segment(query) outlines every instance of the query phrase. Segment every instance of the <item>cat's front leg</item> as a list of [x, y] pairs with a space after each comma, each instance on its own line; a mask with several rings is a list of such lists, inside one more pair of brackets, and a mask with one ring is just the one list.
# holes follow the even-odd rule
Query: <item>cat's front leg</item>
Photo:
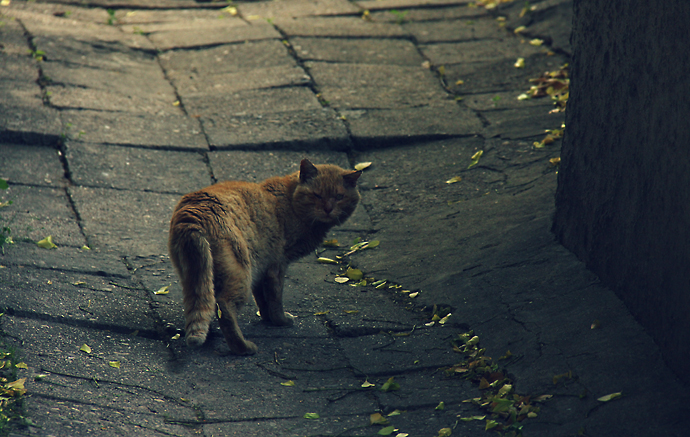
[[283, 303], [282, 296], [283, 292], [284, 278], [286, 267], [281, 265], [275, 265], [268, 268], [264, 275], [260, 284], [254, 291], [255, 299], [259, 308], [262, 319], [271, 323], [277, 326], [292, 326], [294, 323], [295, 316], [285, 312], [283, 308]]

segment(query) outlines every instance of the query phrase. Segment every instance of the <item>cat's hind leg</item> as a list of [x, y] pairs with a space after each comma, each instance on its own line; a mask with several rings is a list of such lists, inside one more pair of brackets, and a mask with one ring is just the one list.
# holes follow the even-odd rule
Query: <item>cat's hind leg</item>
[[284, 279], [286, 268], [280, 265], [275, 265], [268, 268], [261, 280], [253, 290], [254, 297], [260, 312], [262, 320], [269, 322], [277, 326], [292, 326], [294, 323], [294, 316], [284, 311], [282, 295], [283, 293]]
[[250, 297], [251, 279], [250, 267], [238, 263], [232, 250], [220, 250], [215, 259], [216, 285], [216, 300], [218, 307], [219, 323], [227, 344], [232, 353], [239, 355], [250, 355], [256, 353], [258, 349], [254, 343], [245, 339], [238, 324], [238, 314], [240, 310]]

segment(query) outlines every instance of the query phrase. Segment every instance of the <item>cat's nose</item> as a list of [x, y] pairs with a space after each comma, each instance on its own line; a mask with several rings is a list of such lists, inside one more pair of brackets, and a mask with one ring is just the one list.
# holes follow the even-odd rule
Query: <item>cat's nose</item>
[[334, 207], [334, 203], [335, 203], [333, 199], [328, 199], [326, 203], [324, 205], [324, 211], [326, 214], [330, 214]]

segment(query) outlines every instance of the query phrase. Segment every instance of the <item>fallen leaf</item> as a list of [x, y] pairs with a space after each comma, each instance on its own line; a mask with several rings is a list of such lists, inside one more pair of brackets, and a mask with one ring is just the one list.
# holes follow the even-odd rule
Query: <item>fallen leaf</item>
[[408, 297], [409, 296], [411, 298], [415, 298], [419, 293], [420, 292], [412, 292], [414, 293], [409, 293]]
[[334, 281], [341, 284], [344, 283], [348, 282], [351, 279], [347, 277], [337, 277], [333, 279], [335, 280]]
[[515, 63], [514, 66], [516, 68], [524, 68], [525, 66], [525, 59], [523, 58], [518, 58]]
[[339, 244], [337, 239], [333, 239], [329, 240], [325, 240], [322, 244], [323, 246], [328, 247], [339, 247]]
[[349, 266], [345, 274], [348, 278], [354, 281], [358, 281], [362, 279], [363, 277], [363, 273], [362, 271], [358, 269], [354, 269], [350, 267]]
[[88, 354], [89, 354], [93, 351], [92, 350], [87, 344], [83, 344], [79, 350], [84, 352]]
[[288, 382], [281, 382], [280, 384], [283, 386], [291, 387], [295, 386], [295, 385], [294, 381], [290, 380], [286, 381]]
[[11, 391], [15, 395], [22, 395], [26, 393], [26, 389], [24, 388], [24, 384], [26, 380], [26, 378], [22, 378], [12, 382], [4, 384], [3, 389]]
[[467, 422], [475, 420], [479, 420], [480, 421], [485, 419], [486, 418], [485, 414], [484, 416], [475, 416], [460, 418], [461, 421], [465, 421]]
[[154, 292], [155, 295], [164, 295], [169, 293], [169, 289], [171, 285], [165, 286]]
[[591, 324], [591, 328], [592, 330], [600, 328], [600, 321], [598, 320], [593, 320], [595, 321]]
[[435, 410], [444, 410], [445, 408], [445, 404], [442, 400], [435, 408]]
[[318, 413], [305, 413], [303, 417], [306, 419], [317, 419], [320, 417]]
[[612, 393], [608, 395], [607, 395], [597, 398], [597, 400], [603, 402], [607, 402], [620, 397], [622, 396], [622, 393], [620, 392], [615, 392], [617, 393]]
[[354, 166], [354, 169], [358, 171], [361, 171], [371, 166], [372, 164], [372, 162], [360, 162]]
[[394, 381], [394, 377], [390, 377], [383, 385], [380, 390], [385, 392], [399, 390], [400, 388], [399, 384], [395, 382]]
[[452, 433], [452, 429], [450, 428], [442, 428], [442, 429], [438, 431], [438, 433], [437, 437], [449, 437]]
[[88, 246], [84, 245], [81, 247], [81, 250], [91, 250]]
[[[560, 157], [556, 157], [549, 160], [549, 161], [552, 166], [556, 166], [560, 164], [561, 160], [561, 158]], [[591, 329], [595, 329], [594, 327]]]
[[386, 436], [391, 434], [396, 430], [394, 426], [388, 426], [379, 430], [378, 435], [382, 435]]
[[330, 313], [330, 311], [328, 310], [324, 311], [314, 313], [315, 317], [316, 316], [324, 315]]
[[38, 246], [45, 249], [49, 249], [58, 248], [56, 247], [58, 246], [53, 243], [52, 236], [49, 236], [37, 242]]
[[451, 184], [459, 182], [462, 180], [462, 177], [459, 176], [455, 176], [445, 182], [448, 184]]
[[15, 367], [21, 369], [28, 369], [28, 367], [26, 363], [22, 362], [15, 364]]
[[369, 382], [367, 381], [369, 380], [364, 380], [366, 381], [362, 384], [361, 385], [362, 388], [366, 388], [373, 387], [376, 385]]
[[180, 339], [181, 335], [178, 333], [176, 334], [170, 338], [172, 339], [170, 340], [176, 340]]
[[407, 437], [410, 435], [407, 433], [399, 433], [394, 437]]
[[545, 395], [541, 395], [533, 399], [533, 402], [544, 402], [554, 396], [549, 394], [543, 394]]
[[324, 257], [319, 257], [317, 260], [317, 262], [325, 264], [338, 264], [338, 262], [332, 259]]
[[118, 361], [109, 361], [109, 363], [108, 363], [110, 367], [117, 368], [119, 369], [121, 367], [121, 363]]
[[345, 310], [343, 311], [347, 314], [355, 314], [359, 313], [359, 310]]
[[401, 415], [402, 412], [399, 410], [397, 409], [387, 415], [389, 417], [400, 415]]
[[448, 313], [445, 317], [441, 318], [438, 322], [439, 324], [443, 325], [447, 322], [451, 315], [451, 313]]
[[487, 419], [485, 429], [485, 431], [487, 431], [499, 425], [497, 421]]
[[379, 413], [374, 413], [370, 415], [370, 425], [388, 425], [389, 421]]
[[533, 46], [538, 46], [536, 47], [543, 45], [544, 41], [543, 40], [538, 38], [535, 38], [531, 40], [530, 39], [529, 44]]
[[516, 34], [518, 34], [526, 30], [526, 27], [524, 26], [520, 26], [516, 28], [515, 27], [514, 32]]
[[470, 164], [468, 167], [468, 169], [474, 166], [478, 163], [480, 159], [483, 154], [483, 150], [480, 150], [478, 151], [472, 155]]

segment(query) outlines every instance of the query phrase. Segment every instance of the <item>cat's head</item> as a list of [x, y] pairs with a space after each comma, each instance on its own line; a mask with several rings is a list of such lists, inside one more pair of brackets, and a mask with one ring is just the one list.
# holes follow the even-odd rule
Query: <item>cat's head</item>
[[302, 159], [300, 166], [300, 170], [298, 174], [298, 185], [294, 194], [294, 207], [299, 216], [304, 220], [314, 223], [318, 222], [329, 225], [337, 225], [343, 223], [353, 212], [360, 198], [356, 185], [358, 179], [361, 175], [361, 171], [355, 171], [345, 170], [337, 166], [328, 164], [322, 165], [313, 165], [308, 159]]

